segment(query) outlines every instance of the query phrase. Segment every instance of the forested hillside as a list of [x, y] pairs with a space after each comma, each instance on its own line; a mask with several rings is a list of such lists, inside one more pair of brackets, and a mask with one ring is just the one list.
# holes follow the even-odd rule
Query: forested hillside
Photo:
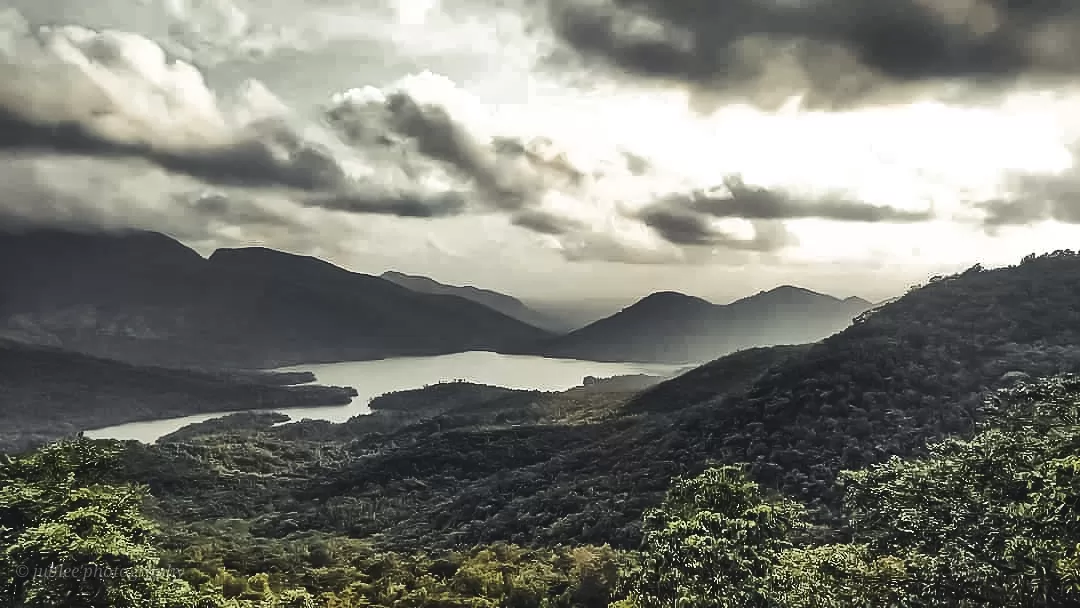
[[744, 396], [707, 399], [689, 410], [681, 422], [710, 454], [726, 460], [752, 462], [755, 476], [795, 497], [814, 502], [839, 498], [829, 488], [840, 468], [860, 468], [897, 454], [918, 454], [926, 440], [969, 432], [982, 414], [980, 406], [984, 390], [1004, 386], [1024, 375], [1043, 376], [1080, 370], [1080, 257], [1068, 251], [1037, 257], [1031, 256], [1018, 266], [989, 271], [976, 266], [956, 276], [938, 278], [856, 321], [851, 328], [828, 338], [759, 379]]
[[653, 412], [662, 413], [688, 407], [723, 394], [737, 393], [749, 387], [771, 368], [792, 358], [807, 353], [811, 345], [794, 345], [753, 348], [737, 352], [693, 369], [673, 379], [664, 382], [635, 396], [625, 407], [625, 412]]
[[[449, 547], [502, 540], [523, 543], [609, 543], [627, 549], [640, 542], [640, 513], [657, 503], [674, 475], [699, 473], [708, 461], [746, 462], [754, 479], [808, 505], [816, 518], [835, 521], [840, 498], [833, 482], [842, 468], [862, 468], [894, 455], [919, 455], [926, 442], [950, 434], [967, 434], [981, 415], [981, 394], [1024, 375], [1039, 376], [1078, 369], [1080, 362], [1077, 283], [1080, 278], [1080, 257], [1061, 253], [1026, 260], [1022, 265], [990, 271], [974, 268], [957, 276], [936, 280], [869, 314], [844, 331], [812, 346], [737, 353], [636, 396], [620, 393], [513, 396], [502, 409], [488, 399], [427, 417], [355, 419], [344, 425], [305, 423], [268, 429], [237, 429], [222, 437], [205, 436], [162, 494], [167, 506], [186, 505], [177, 516], [207, 518], [238, 516], [253, 518], [259, 533], [276, 536], [303, 529], [364, 535], [379, 533], [374, 542], [390, 548]], [[154, 464], [135, 473], [155, 484], [169, 478], [171, 452], [157, 454], [150, 450]], [[283, 462], [272, 477], [250, 478], [247, 463]], [[206, 466], [207, 459], [240, 463], [224, 470]], [[377, 517], [361, 516], [379, 503]], [[206, 480], [191, 484], [185, 474]]]
[[[456, 383], [376, 399], [376, 413], [339, 424], [312, 421], [274, 426], [275, 418], [244, 415], [179, 432], [156, 446], [126, 444], [112, 470], [118, 481], [146, 483], [154, 496], [147, 513], [174, 532], [164, 541], [168, 558], [182, 564], [189, 582], [249, 600], [301, 586], [326, 606], [540, 606], [540, 598], [560, 598], [549, 606], [604, 606], [613, 599], [637, 608], [669, 607], [673, 597], [699, 598], [692, 606], [1075, 606], [1075, 547], [1080, 536], [1073, 512], [1054, 505], [1072, 504], [1078, 384], [1071, 378], [1028, 385], [1028, 380], [1080, 368], [1080, 255], [1061, 251], [998, 270], [973, 269], [933, 281], [858, 319], [849, 329], [816, 344], [739, 352], [640, 393], [582, 389], [547, 394]], [[733, 544], [733, 533], [774, 512], [775, 523]], [[709, 551], [686, 535], [701, 526]], [[733, 592], [729, 604], [713, 603], [720, 588]], [[994, 388], [1004, 390], [994, 402], [984, 398]], [[926, 448], [949, 434], [960, 439]], [[738, 463], [738, 470], [708, 467]]]
[[[243, 519], [168, 521], [165, 529], [155, 524], [145, 506], [146, 488], [125, 483], [121, 465], [134, 456], [114, 442], [66, 441], [0, 464], [0, 585], [9, 592], [0, 597], [0, 606], [85, 606], [89, 608], [318, 608], [370, 607], [389, 608], [673, 608], [836, 608], [891, 606], [946, 608], [1062, 607], [1080, 605], [1080, 516], [1073, 506], [1080, 498], [1080, 377], [1055, 378], [1001, 391], [985, 404], [986, 417], [973, 437], [930, 444], [923, 458], [899, 459], [842, 475], [846, 492], [843, 528], [854, 531], [846, 542], [819, 541], [803, 505], [756, 485], [738, 463], [711, 467], [700, 475], [675, 479], [661, 504], [643, 514], [641, 545], [627, 550], [578, 543], [531, 549], [499, 542], [439, 551], [394, 552], [376, 547], [363, 537], [298, 531], [283, 537], [267, 537]], [[367, 517], [378, 518], [377, 504]]]

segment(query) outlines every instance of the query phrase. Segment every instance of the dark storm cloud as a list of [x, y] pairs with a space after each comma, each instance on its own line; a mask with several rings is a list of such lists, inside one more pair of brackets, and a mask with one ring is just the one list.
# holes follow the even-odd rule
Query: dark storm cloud
[[[261, 207], [242, 203], [280, 188], [305, 204], [362, 213], [392, 214], [404, 217], [426, 217], [459, 213], [465, 208], [458, 194], [405, 193], [407, 189], [364, 183], [350, 177], [342, 166], [343, 158], [290, 123], [288, 108], [260, 84], [250, 80], [236, 92], [235, 107], [224, 108], [197, 68], [171, 57], [156, 43], [139, 35], [112, 30], [98, 31], [79, 26], [35, 27], [9, 13], [0, 24], [0, 39], [6, 36], [10, 45], [0, 47], [0, 151], [10, 158], [44, 161], [60, 158], [73, 165], [102, 161], [93, 167], [109, 176], [150, 173], [147, 163], [162, 169], [196, 192], [200, 184], [225, 191], [221, 198], [199, 199], [171, 188], [149, 192], [120, 179], [111, 184], [105, 197], [66, 197], [86, 207], [87, 216], [113, 216], [113, 201], [131, 213], [130, 199], [143, 199], [147, 208], [156, 207], [155, 196], [188, 211], [194, 217], [263, 225], [277, 219], [259, 215]], [[34, 195], [0, 201], [12, 215], [40, 217], [50, 200], [34, 188]]]
[[490, 144], [480, 141], [442, 106], [418, 101], [404, 91], [394, 91], [384, 98], [344, 99], [326, 111], [327, 122], [350, 144], [361, 150], [376, 150], [384, 156], [392, 153], [418, 171], [433, 163], [446, 167], [472, 185], [479, 199], [497, 209], [510, 212], [533, 206], [542, 194], [553, 187], [579, 185], [585, 177], [563, 155], [544, 155], [541, 150], [551, 142], [525, 141], [507, 137], [494, 138]]
[[421, 104], [405, 93], [394, 93], [388, 97], [386, 107], [392, 117], [392, 126], [398, 133], [415, 141], [421, 154], [451, 166], [475, 182], [477, 189], [501, 209], [516, 209], [525, 205], [529, 197], [528, 186], [522, 176], [500, 166], [497, 158], [493, 157], [457, 122], [453, 119], [445, 108], [434, 105]]
[[1015, 172], [1005, 175], [1002, 186], [1002, 195], [980, 200], [964, 200], [965, 205], [983, 213], [980, 220], [987, 232], [993, 234], [998, 228], [1028, 225], [1045, 221], [1054, 221], [1067, 224], [1080, 224], [1080, 140], [1068, 146], [1072, 160], [1070, 168], [1058, 174], [1038, 174], [1022, 172]]
[[355, 213], [392, 215], [400, 217], [421, 218], [446, 217], [463, 213], [467, 207], [467, 201], [461, 194], [452, 192], [431, 194], [417, 192], [411, 193], [380, 193], [375, 189], [362, 192], [312, 196], [301, 201], [305, 206]]
[[[761, 103], [782, 101], [787, 95], [807, 92], [814, 105], [842, 105], [862, 101], [884, 84], [906, 85], [958, 79], [976, 85], [1007, 84], [1024, 75], [1074, 79], [1080, 72], [1080, 4], [1072, 0], [812, 0], [730, 0], [711, 2], [692, 0], [551, 0], [550, 19], [561, 38], [585, 57], [603, 59], [636, 75], [681, 81], [722, 96], [748, 97]], [[788, 70], [774, 71], [786, 61]]]
[[764, 221], [755, 225], [755, 236], [749, 240], [733, 236], [714, 227], [709, 217], [686, 209], [672, 208], [649, 208], [640, 213], [639, 219], [652, 229], [667, 242], [681, 246], [707, 246], [738, 250], [765, 252], [774, 251], [789, 244], [786, 231], [766, 230]]
[[642, 211], [638, 217], [667, 241], [679, 245], [706, 245], [711, 244], [721, 237], [711, 226], [709, 219], [703, 215], [688, 210], [675, 208], [652, 208]]
[[[176, 150], [156, 149], [152, 145], [114, 141], [95, 134], [76, 121], [61, 121], [41, 124], [22, 118], [13, 110], [0, 107], [0, 149], [123, 158], [127, 157], [142, 158], [171, 171], [188, 175], [212, 184], [245, 187], [281, 186], [306, 190], [317, 190], [342, 187], [346, 181], [344, 173], [329, 153], [303, 141], [285, 127], [270, 122], [251, 126], [252, 137], [224, 145], [188, 148]], [[284, 155], [275, 152], [273, 145], [285, 151]]]
[[525, 228], [537, 233], [556, 236], [566, 235], [583, 229], [584, 225], [575, 219], [538, 209], [520, 211], [512, 216], [512, 224]]
[[1013, 185], [1015, 192], [1010, 196], [978, 203], [977, 207], [985, 213], [983, 223], [988, 230], [1008, 226], [1021, 226], [1048, 220], [1071, 224], [1080, 224], [1080, 175], [1072, 173], [1059, 176], [1041, 177], [1026, 176], [1015, 179]]
[[507, 137], [496, 137], [493, 142], [495, 154], [499, 157], [510, 160], [521, 159], [539, 171], [564, 178], [570, 185], [579, 185], [585, 180], [585, 174], [571, 163], [564, 153], [556, 153], [544, 155], [537, 148], [553, 147], [554, 143], [545, 138], [535, 140], [527, 143], [518, 139]]
[[[269, 123], [258, 126], [265, 139], [251, 139], [220, 147], [185, 150], [181, 153], [155, 150], [150, 147], [113, 142], [90, 134], [78, 124], [68, 123], [46, 128], [19, 119], [0, 109], [0, 149], [39, 153], [44, 152], [118, 158], [137, 157], [150, 161], [165, 169], [196, 178], [208, 184], [241, 188], [279, 186], [314, 192], [299, 200], [303, 205], [356, 213], [394, 215], [401, 217], [420, 218], [454, 215], [465, 212], [465, 199], [459, 193], [383, 192], [379, 187], [351, 184], [332, 156], [298, 139], [292, 132]], [[286, 222], [286, 217], [252, 216], [252, 209], [235, 204], [233, 198], [219, 195], [194, 200], [192, 209], [242, 224], [261, 223], [270, 220]], [[276, 153], [270, 146], [275, 145], [286, 154]]]
[[779, 220], [813, 218], [850, 222], [877, 223], [881, 222], [910, 223], [930, 220], [934, 216], [928, 211], [911, 211], [875, 205], [833, 197], [817, 199], [803, 199], [781, 191], [747, 185], [739, 177], [726, 179], [722, 192], [694, 192], [683, 195], [672, 195], [647, 206], [640, 216], [673, 226], [680, 222], [688, 226], [692, 222], [706, 225], [709, 218], [737, 218], [751, 220]]

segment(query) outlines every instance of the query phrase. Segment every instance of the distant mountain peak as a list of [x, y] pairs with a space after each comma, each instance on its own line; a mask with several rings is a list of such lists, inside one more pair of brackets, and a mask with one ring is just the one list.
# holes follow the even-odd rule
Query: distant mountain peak
[[76, 235], [57, 232], [39, 232], [11, 235], [0, 232], [0, 331], [94, 355], [165, 366], [277, 367], [296, 363], [368, 359], [389, 356], [424, 355], [496, 348], [506, 344], [544, 339], [551, 334], [467, 299], [419, 293], [384, 279], [350, 271], [317, 258], [258, 247], [219, 249], [207, 259], [166, 236], [150, 233]]
[[18, 230], [0, 229], [0, 259], [27, 261], [45, 259], [56, 259], [67, 255], [84, 263], [92, 259], [115, 262], [122, 261], [130, 264], [147, 265], [154, 263], [181, 265], [201, 265], [204, 260], [197, 252], [163, 233], [128, 229], [108, 231], [83, 229], [35, 228]]
[[211, 266], [225, 269], [264, 273], [301, 272], [315, 272], [362, 276], [329, 262], [313, 256], [291, 253], [258, 246], [216, 249], [208, 258]]
[[688, 303], [693, 302], [699, 304], [704, 304], [712, 306], [713, 304], [702, 298], [681, 293], [674, 291], [658, 291], [647, 296], [638, 301], [636, 305], [662, 303]]
[[328, 263], [311, 256], [290, 253], [259, 246], [251, 246], [249, 247], [225, 248], [218, 249], [213, 252], [209, 259], [212, 261], [221, 261], [235, 259], [264, 259], [271, 260], [294, 259], [303, 259]]
[[381, 274], [380, 278], [416, 292], [440, 295], [451, 295], [467, 299], [487, 307], [493, 310], [532, 326], [559, 333], [566, 331], [563, 323], [556, 319], [532, 309], [516, 298], [499, 292], [467, 285], [463, 286], [445, 284], [428, 277], [419, 275], [411, 275], [396, 271], [390, 270]]
[[517, 298], [498, 292], [469, 285], [453, 285], [439, 282], [429, 277], [421, 275], [413, 275], [396, 271], [391, 270], [383, 272], [379, 277], [384, 279], [415, 290], [424, 291], [429, 293], [459, 291], [470, 291], [477, 295], [482, 295], [499, 299], [508, 304], [523, 305]]
[[437, 281], [428, 277], [418, 275], [414, 275], [392, 270], [384, 271], [380, 276], [383, 278], [388, 280], [401, 279], [408, 279], [423, 280], [421, 281], [436, 283]]
[[725, 305], [713, 304], [701, 298], [672, 291], [655, 292], [617, 313], [564, 336], [548, 341], [537, 351], [546, 356], [561, 356], [589, 360], [651, 361], [680, 363], [709, 360], [726, 353], [745, 348], [778, 344], [793, 344], [813, 342], [839, 331], [849, 324], [854, 316], [867, 308], [855, 300], [848, 301], [791, 285], [783, 285]]
[[700, 314], [713, 309], [716, 305], [701, 298], [673, 291], [657, 291], [643, 298], [623, 309], [619, 314], [630, 313], [635, 315], [660, 316], [657, 318], [666, 318], [672, 315], [683, 316], [690, 314]]
[[786, 284], [767, 290], [762, 290], [755, 296], [783, 296], [792, 297], [805, 296], [821, 298], [838, 299], [838, 298], [817, 292], [806, 288]]

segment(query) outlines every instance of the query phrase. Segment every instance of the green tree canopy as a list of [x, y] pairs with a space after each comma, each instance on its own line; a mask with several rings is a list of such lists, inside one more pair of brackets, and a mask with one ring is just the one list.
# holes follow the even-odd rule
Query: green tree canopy
[[672, 608], [677, 600], [679, 608], [745, 607], [766, 606], [767, 580], [781, 553], [791, 547], [792, 533], [805, 527], [805, 512], [801, 506], [782, 498], [766, 498], [755, 483], [747, 479], [741, 467], [723, 466], [709, 469], [699, 477], [676, 480], [661, 507], [647, 512], [644, 519], [642, 564], [631, 595], [633, 604], [642, 608]]
[[154, 527], [141, 511], [146, 494], [145, 489], [129, 484], [112, 485], [105, 480], [118, 452], [107, 444], [80, 440], [52, 444], [28, 455], [0, 460], [0, 584], [6, 591], [0, 601], [18, 607], [127, 608], [187, 608], [196, 601], [189, 586], [161, 567], [152, 543]]
[[905, 461], [897, 458], [878, 466], [845, 475], [851, 524], [858, 538], [878, 554], [892, 553], [910, 566], [904, 589], [935, 605], [969, 606], [998, 605], [1038, 607], [1080, 605], [1080, 589], [1077, 585], [1080, 525], [1080, 378], [1065, 376], [999, 392], [990, 403], [990, 416], [971, 440], [953, 439], [934, 444], [926, 458]]

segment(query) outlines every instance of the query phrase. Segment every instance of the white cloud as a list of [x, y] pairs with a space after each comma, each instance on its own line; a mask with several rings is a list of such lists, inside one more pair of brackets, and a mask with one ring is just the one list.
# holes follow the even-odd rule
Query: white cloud
[[266, 116], [273, 101], [268, 92], [253, 84], [248, 93], [239, 97], [235, 108], [223, 109], [216, 95], [208, 88], [200, 72], [188, 62], [170, 59], [159, 45], [137, 34], [108, 30], [99, 32], [78, 26], [53, 26], [34, 29], [8, 14], [3, 21], [3, 38], [8, 42], [0, 59], [0, 68], [8, 78], [0, 90], [0, 107], [40, 124], [76, 123], [93, 135], [109, 141], [171, 151], [228, 144], [253, 116]]

